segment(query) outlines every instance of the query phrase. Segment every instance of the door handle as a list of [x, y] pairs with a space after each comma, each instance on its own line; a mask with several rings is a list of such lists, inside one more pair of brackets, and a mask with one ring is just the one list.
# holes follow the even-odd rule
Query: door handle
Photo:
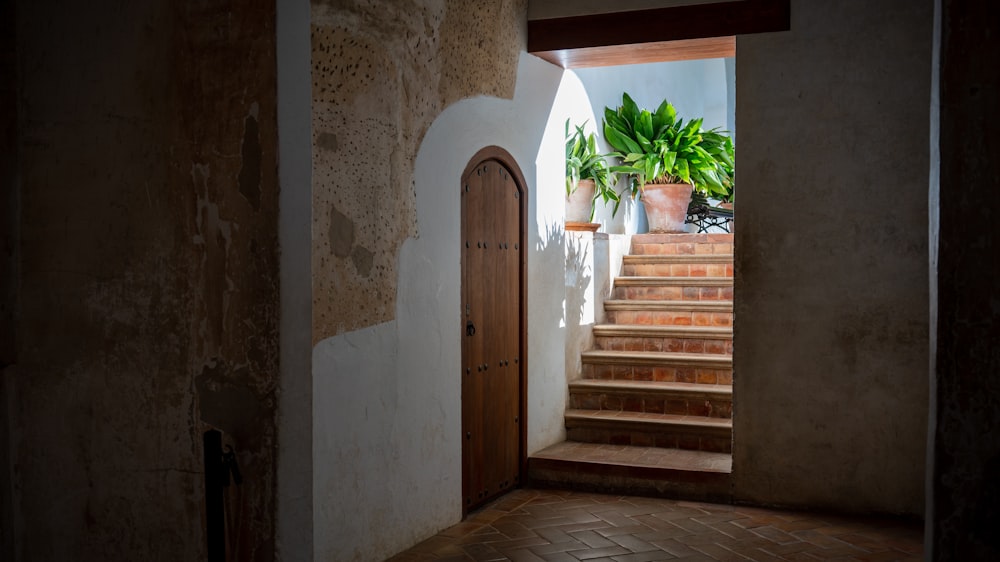
[[472, 321], [468, 321], [466, 326], [466, 330], [467, 336], [472, 336], [476, 333], [476, 329]]

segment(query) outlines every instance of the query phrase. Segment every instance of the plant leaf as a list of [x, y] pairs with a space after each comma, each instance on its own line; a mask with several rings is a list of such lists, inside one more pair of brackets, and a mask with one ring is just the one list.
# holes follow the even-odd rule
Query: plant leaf
[[615, 128], [605, 125], [605, 137], [609, 144], [618, 150], [623, 152], [632, 153], [643, 152], [638, 144], [630, 138]]
[[627, 93], [623, 93], [623, 104], [620, 113], [625, 120], [630, 123], [634, 123], [639, 112], [637, 104], [634, 101]]
[[[648, 139], [652, 139], [654, 132], [651, 113], [643, 109], [639, 114], [636, 124], [635, 129], [637, 137]], [[651, 145], [649, 151], [651, 151]]]

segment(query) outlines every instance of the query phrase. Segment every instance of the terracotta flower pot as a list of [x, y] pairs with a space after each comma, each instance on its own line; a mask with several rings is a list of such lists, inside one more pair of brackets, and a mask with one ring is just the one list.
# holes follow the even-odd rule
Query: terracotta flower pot
[[685, 221], [693, 187], [689, 184], [646, 184], [643, 191], [642, 200], [646, 213], [650, 233], [680, 233], [685, 232]]
[[578, 182], [577, 189], [567, 198], [565, 212], [565, 222], [571, 222], [587, 223], [591, 222], [591, 207], [595, 192], [595, 183], [593, 179], [583, 179]]

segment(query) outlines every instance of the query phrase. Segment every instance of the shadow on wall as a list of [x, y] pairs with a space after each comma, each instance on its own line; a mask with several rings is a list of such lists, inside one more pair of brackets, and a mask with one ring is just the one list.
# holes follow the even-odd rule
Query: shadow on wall
[[585, 311], [587, 300], [587, 292], [591, 287], [593, 275], [592, 260], [590, 256], [592, 248], [583, 242], [581, 238], [573, 236], [566, 236], [565, 245], [566, 274], [565, 279], [566, 289], [565, 312], [565, 323], [570, 330], [574, 327], [582, 325], [586, 319], [589, 325], [592, 319], [585, 318]]
[[555, 333], [564, 331], [564, 367], [567, 381], [577, 379], [581, 371], [581, 350], [589, 347], [594, 319], [593, 311], [594, 247], [589, 236], [576, 236], [566, 232], [561, 224], [554, 223], [547, 225], [535, 249], [547, 263], [564, 263], [563, 283], [558, 287], [563, 299], [554, 298], [544, 304], [542, 312], [546, 330]]
[[593, 251], [592, 238], [567, 234], [565, 244], [565, 318], [566, 328], [565, 365], [567, 381], [578, 380], [582, 371], [581, 351], [590, 347], [593, 322], [593, 309], [587, 310], [588, 301], [593, 305]]
[[[560, 224], [552, 223], [545, 226], [545, 233], [541, 235], [535, 249], [537, 261], [548, 264], [556, 264], [561, 262], [563, 258], [566, 235]], [[556, 332], [566, 325], [565, 300], [550, 299], [540, 304], [536, 303], [529, 304], [533, 310], [541, 310], [541, 317], [545, 318], [545, 331]]]

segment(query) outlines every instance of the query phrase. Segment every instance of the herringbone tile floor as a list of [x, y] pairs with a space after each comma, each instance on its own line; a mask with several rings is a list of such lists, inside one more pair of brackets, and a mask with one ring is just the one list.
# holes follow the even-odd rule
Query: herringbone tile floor
[[669, 500], [541, 490], [516, 490], [469, 516], [466, 520], [390, 559], [397, 562], [430, 560], [479, 561], [508, 560], [518, 562], [560, 561], [575, 562], [580, 560], [631, 562], [671, 560], [697, 561], [854, 560], [865, 561], [922, 560], [922, 529], [918, 523], [868, 518], [850, 518], [745, 507]]

